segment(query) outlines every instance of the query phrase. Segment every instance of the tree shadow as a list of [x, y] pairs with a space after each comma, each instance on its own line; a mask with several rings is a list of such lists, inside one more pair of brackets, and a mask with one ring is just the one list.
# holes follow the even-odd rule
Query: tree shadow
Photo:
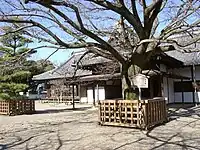
[[136, 143], [143, 140], [143, 138], [141, 138], [134, 141], [128, 142], [127, 142], [113, 149], [113, 150], [117, 150], [129, 145]]
[[[185, 104], [181, 104], [183, 105], [174, 105], [168, 106], [169, 110], [168, 113], [170, 120], [168, 121], [176, 120], [181, 117], [193, 118], [195, 120], [188, 120], [186, 124], [184, 125], [179, 124], [180, 128], [179, 127], [177, 131], [175, 129], [175, 133], [172, 135], [168, 137], [162, 138], [163, 134], [160, 135], [152, 133], [152, 131], [156, 131], [156, 128], [153, 128], [147, 131], [146, 136], [149, 138], [162, 143], [152, 148], [151, 149], [151, 150], [158, 149], [162, 147], [170, 145], [177, 146], [181, 147], [181, 149], [193, 149], [200, 150], [200, 147], [198, 146], [194, 146], [190, 144], [187, 144], [188, 141], [197, 141], [197, 143], [200, 139], [200, 137], [190, 138], [187, 137], [186, 133], [182, 132], [182, 129], [186, 127], [192, 127], [192, 124], [194, 124], [200, 120], [200, 106], [191, 105]], [[174, 141], [170, 141], [174, 138], [179, 138], [179, 140]], [[191, 131], [191, 133], [193, 132], [195, 131]], [[195, 116], [197, 117], [194, 117]]]
[[[151, 150], [160, 149], [164, 147], [166, 147], [170, 145], [173, 146], [171, 147], [178, 146], [182, 148], [180, 149], [193, 149], [200, 150], [200, 147], [195, 146], [188, 144], [185, 143], [188, 141], [200, 140], [200, 137], [196, 138], [186, 138], [179, 133], [181, 132], [176, 132], [172, 135], [169, 137], [164, 137], [166, 138], [160, 137], [158, 136], [160, 135], [154, 135], [150, 133], [154, 130], [149, 130], [146, 134], [147, 137], [156, 141], [156, 142], [160, 142], [162, 143], [150, 149]], [[180, 138], [181, 136], [181, 140], [174, 141], [170, 141], [174, 138], [176, 138], [176, 137]]]
[[168, 105], [168, 113], [169, 121], [176, 119], [180, 117], [191, 117], [195, 115], [199, 117], [200, 117], [200, 105], [198, 106], [193, 105], [195, 104], [175, 104], [171, 105]]
[[68, 108], [58, 109], [54, 108], [56, 109], [51, 109], [37, 110], [36, 111], [34, 114], [43, 114], [54, 113], [67, 112], [80, 111], [84, 111], [88, 110], [92, 108], [92, 106], [87, 106], [89, 107], [82, 107], [76, 108], [72, 109], [74, 108]]
[[[73, 137], [72, 139], [62, 139], [62, 136], [59, 134], [63, 132], [59, 127], [65, 125], [63, 124], [74, 123], [80, 124], [83, 123], [95, 123], [93, 122], [82, 121], [76, 120], [72, 120], [74, 121], [64, 121], [52, 122], [32, 123], [31, 126], [35, 126], [35, 127], [20, 129], [19, 131], [7, 132], [1, 134], [5, 136], [5, 139], [14, 139], [11, 141], [5, 141], [8, 143], [0, 143], [0, 150], [6, 150], [11, 148], [16, 149], [18, 148], [16, 147], [22, 147], [26, 149], [26, 150], [35, 149], [42, 149], [40, 148], [44, 146], [48, 147], [50, 146], [51, 147], [50, 149], [60, 150], [64, 143], [65, 144], [82, 140], [83, 138], [87, 136], [88, 135], [81, 135], [77, 137]], [[39, 139], [40, 138], [44, 136], [50, 136], [44, 140], [44, 142], [34, 145], [36, 147], [32, 148], [31, 148], [28, 146], [32, 139], [35, 140]], [[30, 135], [28, 134], [24, 134], [24, 132], [30, 133]]]

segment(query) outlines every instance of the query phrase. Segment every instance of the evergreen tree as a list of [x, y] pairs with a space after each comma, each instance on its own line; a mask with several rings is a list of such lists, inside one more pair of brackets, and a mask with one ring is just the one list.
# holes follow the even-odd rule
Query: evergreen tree
[[33, 53], [35, 53], [35, 51], [30, 51], [29, 47], [28, 49], [28, 44], [32, 42], [31, 40], [23, 36], [22, 32], [16, 32], [12, 33], [13, 30], [15, 30], [15, 26], [5, 26], [4, 25], [3, 30], [5, 34], [0, 40], [1, 44], [0, 49], [1, 54], [0, 59], [0, 99], [15, 99], [20, 97], [19, 92], [21, 92], [25, 91], [28, 87], [28, 83], [27, 81], [31, 76], [30, 68], [27, 62], [26, 56], [21, 55], [25, 53], [29, 55]]

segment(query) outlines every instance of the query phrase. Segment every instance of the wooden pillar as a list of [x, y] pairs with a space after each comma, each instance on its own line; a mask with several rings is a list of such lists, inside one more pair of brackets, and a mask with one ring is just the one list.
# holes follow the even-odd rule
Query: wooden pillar
[[170, 99], [169, 98], [170, 94], [169, 87], [169, 78], [167, 76], [167, 89], [168, 95], [167, 93], [168, 100], [168, 104]]
[[78, 87], [78, 95], [80, 101], [81, 99], [81, 86], [79, 82]]
[[[195, 76], [194, 71], [195, 73], [195, 66], [193, 64], [191, 67], [191, 72], [192, 82], [196, 82]], [[197, 95], [196, 91], [196, 87], [194, 87], [194, 91], [192, 92], [193, 98], [193, 102], [195, 105], [196, 101], [195, 103], [196, 99], [196, 95]]]
[[98, 82], [96, 86], [97, 92], [97, 102], [99, 102], [99, 87]]
[[72, 86], [72, 97], [73, 109], [75, 109], [75, 98], [74, 87], [74, 83]]
[[95, 88], [94, 83], [92, 88], [93, 90], [93, 106], [95, 106]]

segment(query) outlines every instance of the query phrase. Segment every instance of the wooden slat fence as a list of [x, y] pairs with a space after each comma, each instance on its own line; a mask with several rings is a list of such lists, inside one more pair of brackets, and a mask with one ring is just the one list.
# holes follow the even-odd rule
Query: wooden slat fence
[[112, 125], [119, 126], [136, 127], [144, 129], [147, 129], [151, 127], [164, 122], [167, 121], [167, 117], [166, 104], [164, 99], [153, 99], [149, 100], [140, 100], [142, 101], [136, 100], [108, 100], [100, 101], [99, 104], [99, 123], [102, 125]]
[[35, 112], [35, 101], [33, 100], [0, 100], [0, 115], [15, 115], [26, 114], [30, 114]]

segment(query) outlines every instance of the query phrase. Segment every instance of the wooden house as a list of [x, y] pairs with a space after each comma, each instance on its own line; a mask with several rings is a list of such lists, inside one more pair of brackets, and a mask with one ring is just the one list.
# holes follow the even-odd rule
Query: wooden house
[[[89, 54], [79, 63], [79, 67], [75, 66], [84, 52], [78, 52], [73, 54], [64, 64], [57, 68], [39, 75], [34, 76], [33, 79], [38, 82], [45, 82], [45, 88], [47, 91], [47, 99], [56, 99], [60, 100], [67, 99], [72, 99], [73, 95], [76, 100], [80, 102], [90, 103], [94, 103], [99, 100], [112, 99], [122, 99], [123, 94], [122, 91], [122, 84], [120, 70], [119, 65], [114, 68], [108, 66], [114, 62], [105, 58], [100, 57], [93, 54]], [[147, 99], [157, 97], [165, 97], [166, 103], [199, 103], [200, 92], [198, 92], [198, 83], [200, 80], [200, 68], [199, 66], [200, 62], [198, 58], [199, 53], [183, 53], [177, 51], [173, 51], [153, 56], [149, 67], [141, 72], [148, 77], [148, 88], [142, 88], [141, 91], [142, 99]], [[102, 68], [104, 69], [102, 72]]]

